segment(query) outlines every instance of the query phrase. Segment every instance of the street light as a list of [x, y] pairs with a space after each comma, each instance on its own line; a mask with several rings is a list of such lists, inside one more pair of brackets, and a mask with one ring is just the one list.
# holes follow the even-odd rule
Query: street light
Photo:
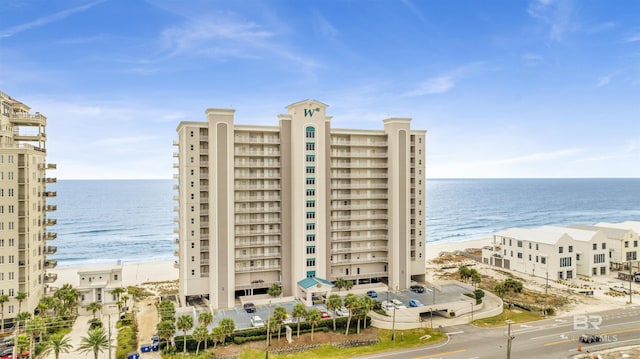
[[471, 307], [471, 322], [473, 322], [474, 318], [474, 303], [470, 303]]
[[511, 357], [511, 349], [512, 341], [515, 337], [511, 335], [511, 324], [514, 322], [511, 320], [507, 320], [506, 323], [508, 324], [508, 328], [507, 341], [508, 339], [507, 346], [507, 359], [510, 359]]
[[[396, 310], [396, 306], [394, 302], [393, 310], [392, 329], [392, 339], [394, 342], [395, 344], [395, 322]], [[396, 290], [395, 295], [397, 299], [397, 296], [398, 286], [396, 286]], [[388, 306], [388, 301], [387, 304]]]
[[430, 328], [433, 329], [433, 308], [431, 307], [429, 308], [430, 312]]

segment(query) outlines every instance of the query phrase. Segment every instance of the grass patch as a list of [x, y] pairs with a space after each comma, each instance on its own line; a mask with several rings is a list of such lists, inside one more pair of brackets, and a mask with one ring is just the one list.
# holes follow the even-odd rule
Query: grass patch
[[[424, 329], [414, 329], [412, 330], [396, 331], [396, 342], [392, 342], [392, 330], [378, 330], [379, 343], [374, 345], [350, 348], [345, 349], [341, 348], [337, 348], [331, 345], [324, 345], [315, 349], [298, 353], [277, 355], [270, 353], [268, 357], [294, 359], [300, 358], [309, 359], [320, 359], [324, 358], [341, 359], [387, 351], [414, 347], [432, 344], [442, 341], [446, 338], [445, 334], [436, 330]], [[240, 359], [261, 359], [265, 357], [265, 352], [260, 350], [246, 350], [241, 353]], [[422, 340], [419, 338], [427, 334], [432, 336], [430, 338]], [[345, 337], [346, 340], [350, 339]]]
[[497, 327], [506, 325], [505, 320], [512, 320], [514, 324], [540, 320], [545, 318], [540, 314], [519, 309], [509, 310], [511, 309], [504, 309], [503, 313], [493, 317], [482, 319], [476, 320], [472, 323], [480, 327]]

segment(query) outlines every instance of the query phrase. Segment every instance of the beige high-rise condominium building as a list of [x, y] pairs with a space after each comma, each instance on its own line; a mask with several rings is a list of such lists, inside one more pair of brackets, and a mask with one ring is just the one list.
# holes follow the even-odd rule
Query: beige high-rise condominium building
[[[30, 115], [30, 107], [0, 91], [0, 289], [0, 295], [8, 295], [8, 301], [4, 303], [4, 318], [9, 321], [16, 316], [19, 310], [33, 312], [44, 293], [46, 283], [54, 281], [56, 276], [46, 274], [46, 269], [55, 267], [56, 260], [46, 260], [46, 255], [56, 253], [56, 247], [47, 245], [47, 241], [55, 238], [57, 234], [47, 231], [48, 227], [56, 224], [56, 220], [48, 217], [48, 213], [56, 210], [56, 206], [47, 204], [47, 198], [55, 197], [57, 193], [47, 190], [47, 184], [55, 183], [57, 179], [46, 177], [47, 169], [56, 169], [55, 165], [46, 162], [46, 117], [37, 112]], [[21, 293], [28, 295], [23, 299]]]
[[237, 296], [264, 293], [272, 283], [281, 283], [283, 295], [295, 295], [297, 282], [311, 276], [333, 281], [339, 278], [354, 280], [354, 284], [381, 281], [393, 288], [406, 289], [412, 280], [425, 280], [425, 131], [411, 129], [408, 118], [391, 118], [384, 120], [384, 130], [331, 129], [331, 116], [326, 115], [327, 105], [314, 100], [305, 100], [287, 106], [288, 113], [278, 116], [279, 126], [235, 125], [233, 109], [206, 109], [207, 122], [181, 122], [178, 127], [177, 156], [178, 179], [177, 234], [181, 300], [196, 296], [208, 297], [214, 308], [232, 307]]

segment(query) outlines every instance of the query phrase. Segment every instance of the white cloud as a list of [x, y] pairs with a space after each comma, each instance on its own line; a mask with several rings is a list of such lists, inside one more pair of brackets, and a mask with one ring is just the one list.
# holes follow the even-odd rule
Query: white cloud
[[30, 22], [14, 26], [4, 30], [0, 31], [0, 38], [9, 37], [21, 32], [29, 30], [35, 28], [43, 26], [50, 23], [60, 21], [66, 18], [71, 15], [85, 11], [106, 0], [99, 0], [90, 3], [61, 11], [35, 20]]
[[636, 34], [634, 34], [630, 36], [625, 39], [625, 42], [636, 42], [640, 41], [640, 33]]
[[526, 65], [532, 66], [537, 65], [543, 61], [544, 57], [541, 55], [527, 52], [522, 55], [522, 59], [523, 59]]
[[605, 86], [611, 82], [612, 76], [601, 76], [598, 80], [597, 87], [601, 87]]
[[432, 77], [419, 83], [415, 88], [406, 92], [401, 96], [406, 97], [413, 97], [434, 94], [439, 94], [448, 92], [454, 88], [457, 82], [469, 76], [486, 70], [484, 62], [475, 62], [470, 64], [459, 67], [437, 76]]
[[569, 0], [534, 0], [529, 3], [527, 11], [529, 15], [545, 24], [549, 29], [549, 35], [552, 40], [556, 41], [561, 40], [566, 33], [575, 29], [575, 26], [572, 22], [572, 16], [573, 10]]

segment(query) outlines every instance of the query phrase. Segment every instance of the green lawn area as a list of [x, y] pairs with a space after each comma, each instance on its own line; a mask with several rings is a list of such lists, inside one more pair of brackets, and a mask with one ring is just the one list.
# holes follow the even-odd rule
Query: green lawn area
[[[293, 354], [286, 354], [278, 355], [269, 353], [269, 358], [281, 358], [294, 359], [298, 358], [311, 359], [329, 358], [336, 359], [347, 358], [386, 351], [408, 348], [433, 344], [443, 340], [447, 337], [441, 332], [428, 329], [413, 329], [415, 330], [396, 331], [396, 343], [391, 340], [392, 334], [391, 330], [379, 330], [378, 335], [380, 342], [374, 345], [343, 349], [334, 347], [330, 345], [324, 345], [318, 348], [311, 350]], [[242, 359], [263, 359], [265, 356], [265, 352], [260, 350], [245, 350], [240, 357]], [[431, 337], [427, 339], [419, 339], [423, 336], [429, 334]]]
[[517, 323], [521, 323], [540, 320], [545, 318], [539, 314], [532, 312], [526, 311], [522, 309], [515, 309], [511, 310], [507, 309], [504, 309], [503, 313], [496, 316], [477, 320], [473, 321], [473, 324], [480, 327], [491, 327], [506, 326], [506, 320], [512, 320], [514, 324]]

